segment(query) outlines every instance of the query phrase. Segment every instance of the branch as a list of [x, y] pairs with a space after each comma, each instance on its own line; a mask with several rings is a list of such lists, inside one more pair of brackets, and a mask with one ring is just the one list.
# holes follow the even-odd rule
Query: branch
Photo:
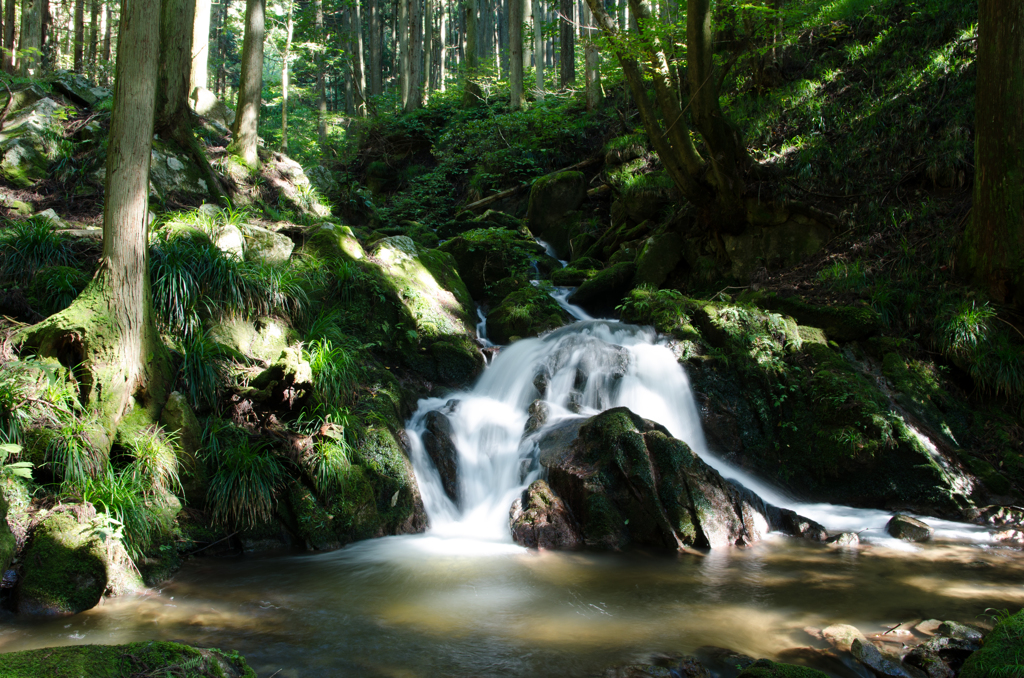
[[[532, 181], [530, 183], [523, 183], [518, 186], [512, 188], [471, 203], [463, 208], [464, 211], [471, 211], [491, 204], [507, 197], [510, 197], [523, 190], [532, 186]], [[533, 181], [556, 174], [563, 172], [577, 170], [595, 163], [601, 161], [601, 156], [596, 156], [571, 166], [554, 171], [536, 178]]]

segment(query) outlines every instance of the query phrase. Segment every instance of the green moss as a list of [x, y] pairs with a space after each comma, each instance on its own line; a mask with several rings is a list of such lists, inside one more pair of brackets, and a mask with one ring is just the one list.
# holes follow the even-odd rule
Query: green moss
[[91, 277], [88, 273], [69, 266], [51, 266], [39, 270], [33, 278], [28, 290], [29, 294], [37, 303], [37, 309], [45, 315], [50, 315], [62, 310], [71, 304], [74, 300], [86, 287]]
[[552, 272], [550, 279], [553, 285], [560, 286], [579, 286], [596, 275], [600, 269], [590, 268], [579, 268], [574, 265]]
[[784, 298], [769, 294], [762, 297], [757, 301], [764, 307], [793, 316], [801, 324], [820, 328], [834, 341], [852, 341], [865, 338], [877, 332], [881, 324], [878, 313], [866, 306], [815, 306], [793, 297]]
[[35, 650], [3, 654], [0, 663], [0, 678], [127, 678], [143, 675], [185, 675], [196, 678], [255, 678], [256, 674], [237, 653], [226, 653], [215, 649], [201, 650], [177, 643], [145, 641], [123, 645], [86, 645], [44, 648]]
[[745, 669], [739, 674], [738, 678], [827, 678], [827, 674], [811, 668], [789, 664], [773, 662], [762, 658]]
[[34, 614], [71, 614], [89, 609], [98, 603], [107, 585], [106, 554], [104, 547], [89, 522], [79, 523], [73, 513], [59, 512], [48, 515], [35, 530], [31, 544], [25, 555], [26, 562], [33, 566], [27, 567], [19, 589], [19, 609]]
[[513, 337], [527, 338], [560, 327], [568, 321], [569, 316], [545, 290], [531, 285], [510, 294], [496, 307], [492, 310], [488, 317], [488, 333], [491, 340], [499, 344], [508, 344]]
[[963, 666], [959, 675], [963, 678], [1021, 678], [1024, 674], [1024, 611], [1020, 611], [1011, 616], [1006, 614], [986, 637], [982, 648], [971, 655]]
[[322, 550], [339, 547], [339, 543], [335, 532], [334, 517], [320, 503], [311, 491], [298, 482], [292, 482], [289, 486], [287, 492], [287, 500], [294, 518], [297, 535], [304, 540], [306, 544], [315, 549]]

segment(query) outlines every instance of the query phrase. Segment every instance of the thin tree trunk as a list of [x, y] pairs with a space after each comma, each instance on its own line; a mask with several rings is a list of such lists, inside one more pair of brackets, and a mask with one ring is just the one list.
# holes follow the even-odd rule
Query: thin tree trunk
[[[316, 53], [315, 63], [316, 73], [316, 86], [318, 97], [318, 140], [321, 151], [321, 160], [326, 162], [327, 152], [327, 110], [326, 77], [323, 52], [319, 48]], [[324, 46], [325, 38], [323, 0], [314, 0], [315, 39], [316, 44], [322, 48]]]
[[404, 111], [408, 106], [411, 72], [411, 49], [410, 38], [411, 6], [412, 0], [398, 0], [398, 7], [399, 11], [397, 19], [398, 25], [398, 63], [400, 103]]
[[409, 19], [410, 17], [408, 87], [408, 94], [405, 104], [405, 112], [411, 112], [417, 110], [422, 102], [422, 67], [423, 45], [422, 33], [423, 13], [423, 0], [409, 0], [410, 8]]
[[245, 163], [251, 167], [259, 167], [258, 148], [258, 127], [262, 89], [262, 77], [265, 29], [265, 0], [247, 0], [245, 20], [245, 35], [243, 43], [240, 78], [232, 145], [232, 151], [242, 158]]
[[584, 37], [585, 43], [585, 58], [586, 106], [588, 111], [593, 111], [599, 106], [602, 98], [599, 64], [600, 56], [595, 40], [596, 29], [592, 13], [588, 7], [583, 8], [583, 17], [586, 28]]
[[367, 5], [370, 37], [369, 48], [370, 75], [369, 84], [371, 95], [378, 96], [382, 94], [382, 59], [381, 30], [379, 12], [379, 0], [368, 0]]
[[294, 28], [293, 13], [294, 0], [289, 0], [288, 4], [286, 28], [286, 40], [282, 58], [282, 139], [280, 148], [281, 152], [287, 154], [288, 150], [288, 121], [289, 81], [290, 72], [289, 67]]
[[100, 16], [100, 8], [101, 0], [91, 0], [90, 7], [90, 26], [88, 42], [88, 54], [87, 59], [89, 76], [94, 79], [96, 75], [99, 36], [100, 32], [99, 20]]
[[536, 96], [537, 100], [543, 100], [545, 88], [544, 76], [545, 46], [543, 36], [543, 8], [541, 4], [541, 0], [536, 0], [533, 4], [534, 51], [535, 78]]
[[479, 104], [482, 100], [482, 92], [476, 79], [479, 75], [480, 65], [479, 61], [478, 12], [480, 0], [465, 0], [465, 76], [463, 106], [473, 106]]
[[109, 82], [109, 68], [106, 66], [110, 63], [112, 55], [112, 26], [113, 22], [112, 11], [109, 5], [105, 4], [103, 10], [104, 35], [102, 53], [102, 57], [104, 65], [104, 83]]
[[211, 0], [196, 0], [195, 20], [192, 41], [192, 56], [190, 82], [190, 92], [199, 87], [208, 88], [208, 76], [210, 35], [212, 4]]
[[84, 0], [75, 0], [74, 8], [73, 67], [74, 72], [81, 73], [83, 69], [84, 61], [84, 45], [85, 41], [84, 26]]
[[440, 0], [440, 4], [441, 14], [439, 24], [439, 52], [438, 75], [439, 90], [443, 93], [446, 92], [448, 48], [448, 32], [447, 28], [450, 14], [447, 10], [445, 0]]
[[509, 9], [508, 16], [510, 52], [510, 82], [511, 92], [510, 107], [514, 110], [521, 109], [523, 102], [523, 59], [522, 55], [523, 39], [522, 32], [523, 22], [524, 0], [509, 0]]
[[6, 0], [4, 16], [4, 34], [3, 41], [4, 51], [4, 70], [11, 74], [16, 73], [15, 43], [16, 29], [16, 8], [17, 0]]
[[559, 0], [560, 22], [560, 88], [564, 90], [574, 87], [576, 82], [575, 65], [575, 32], [572, 24], [574, 0]]
[[1024, 3], [1004, 0], [980, 0], [979, 9], [976, 102], [975, 174], [972, 217], [965, 233], [960, 256], [969, 277], [996, 301], [1024, 307], [1024, 182], [1021, 178], [1021, 159], [1024, 155], [1024, 117], [1020, 114], [1024, 104]]
[[22, 53], [20, 61], [20, 72], [23, 77], [33, 77], [37, 75], [40, 67], [43, 47], [43, 0], [23, 0], [22, 7], [20, 49]]
[[350, 15], [352, 26], [352, 43], [354, 75], [353, 82], [355, 87], [356, 109], [356, 116], [365, 117], [366, 113], [366, 87], [362, 22], [360, 3], [355, 1]]

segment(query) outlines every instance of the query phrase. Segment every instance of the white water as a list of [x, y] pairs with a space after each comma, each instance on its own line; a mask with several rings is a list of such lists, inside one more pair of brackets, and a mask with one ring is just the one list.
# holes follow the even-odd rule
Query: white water
[[[888, 537], [883, 528], [891, 517], [889, 512], [825, 504], [803, 504], [709, 452], [688, 378], [671, 350], [659, 340], [652, 329], [610, 321], [588, 320], [564, 327], [542, 338], [525, 339], [503, 348], [472, 390], [445, 398], [423, 399], [408, 425], [413, 463], [435, 537], [509, 542], [508, 512], [516, 496], [541, 473], [534, 457], [536, 434], [522, 440], [530, 404], [541, 396], [533, 381], [541, 371], [550, 375], [545, 400], [552, 412], [544, 429], [572, 417], [588, 417], [610, 408], [623, 406], [666, 427], [673, 436], [685, 441], [699, 456], [724, 476], [742, 484], [772, 504], [788, 508], [817, 521], [831, 531], [861, 532], [861, 538], [901, 548], [903, 543]], [[424, 417], [432, 410], [444, 410], [451, 422], [459, 458], [458, 474], [461, 510], [444, 494], [438, 473], [423, 447]], [[928, 518], [937, 538], [987, 542], [989, 532], [982, 527]], [[445, 408], [454, 399], [458, 404]]]

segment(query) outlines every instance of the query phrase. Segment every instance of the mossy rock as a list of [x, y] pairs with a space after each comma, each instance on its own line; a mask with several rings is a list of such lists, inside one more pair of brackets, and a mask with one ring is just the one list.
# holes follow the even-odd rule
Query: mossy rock
[[0, 678], [131, 678], [144, 675], [187, 675], [191, 678], [256, 678], [256, 674], [237, 653], [210, 649], [199, 649], [173, 642], [145, 641], [122, 645], [80, 645], [48, 648], [3, 654], [0, 663]]
[[479, 375], [484, 365], [483, 358], [477, 345], [467, 337], [453, 337], [447, 340], [436, 342], [430, 346], [429, 351], [436, 365], [437, 378], [443, 382], [454, 385], [466, 385]]
[[190, 505], [197, 507], [204, 507], [207, 487], [206, 465], [200, 461], [200, 453], [202, 449], [202, 428], [186, 398], [179, 391], [174, 391], [169, 396], [160, 417], [160, 422], [167, 432], [173, 434], [172, 440], [178, 460], [180, 477], [185, 497]]
[[675, 232], [669, 232], [650, 237], [645, 242], [637, 260], [637, 273], [634, 281], [636, 285], [645, 284], [660, 287], [682, 259], [683, 238]]
[[564, 216], [578, 209], [586, 197], [586, 179], [582, 172], [561, 172], [548, 176], [542, 177], [534, 181], [530, 194], [527, 219], [530, 231], [535, 235], [543, 238], [550, 227], [559, 223]]
[[328, 223], [324, 223], [311, 234], [303, 247], [304, 251], [310, 252], [328, 261], [358, 261], [364, 259], [366, 254], [354, 231], [350, 227]]
[[31, 616], [60, 616], [74, 614], [92, 608], [98, 603], [114, 574], [114, 564], [109, 562], [108, 551], [96, 531], [95, 512], [82, 508], [81, 519], [71, 512], [54, 512], [44, 518], [35, 531], [24, 556], [24, 573], [17, 592], [19, 613]]
[[745, 669], [739, 674], [738, 678], [828, 678], [827, 674], [811, 668], [789, 664], [775, 662], [765, 659], [760, 659]]
[[822, 329], [830, 339], [843, 342], [861, 340], [876, 333], [881, 325], [877, 312], [866, 306], [814, 306], [794, 297], [781, 297], [771, 294], [759, 298], [758, 303], [763, 307], [792, 316], [802, 325], [806, 325]]
[[502, 228], [478, 228], [467, 232], [442, 244], [439, 249], [452, 255], [457, 265], [458, 272], [473, 298], [496, 304], [502, 297], [496, 297], [491, 288], [496, 283], [508, 277], [530, 276], [533, 262], [537, 261], [544, 253], [543, 247], [516, 232]]
[[12, 533], [7, 522], [7, 516], [9, 508], [9, 503], [3, 492], [0, 490], [0, 575], [7, 570], [13, 560], [17, 550], [17, 542], [15, 537]]
[[1024, 676], [1024, 622], [1024, 609], [1013, 615], [1002, 618], [985, 638], [983, 647], [970, 655], [959, 673], [960, 678], [992, 678], [998, 676], [1015, 677]]
[[497, 344], [508, 344], [512, 337], [527, 338], [560, 327], [570, 320], [569, 316], [545, 290], [531, 285], [510, 294], [496, 307], [491, 312], [488, 317], [488, 337]]
[[287, 500], [298, 536], [303, 540], [307, 547], [317, 550], [327, 550], [339, 548], [341, 545], [335, 533], [334, 518], [320, 503], [314, 493], [297, 481], [293, 481], [288, 487], [287, 494]]
[[598, 274], [600, 269], [590, 268], [580, 268], [575, 265], [557, 270], [552, 273], [549, 280], [556, 286], [571, 287], [578, 287]]
[[583, 283], [578, 288], [569, 298], [569, 303], [579, 305], [593, 312], [607, 312], [617, 306], [630, 289], [636, 272], [636, 266], [632, 261], [620, 263], [603, 270]]

